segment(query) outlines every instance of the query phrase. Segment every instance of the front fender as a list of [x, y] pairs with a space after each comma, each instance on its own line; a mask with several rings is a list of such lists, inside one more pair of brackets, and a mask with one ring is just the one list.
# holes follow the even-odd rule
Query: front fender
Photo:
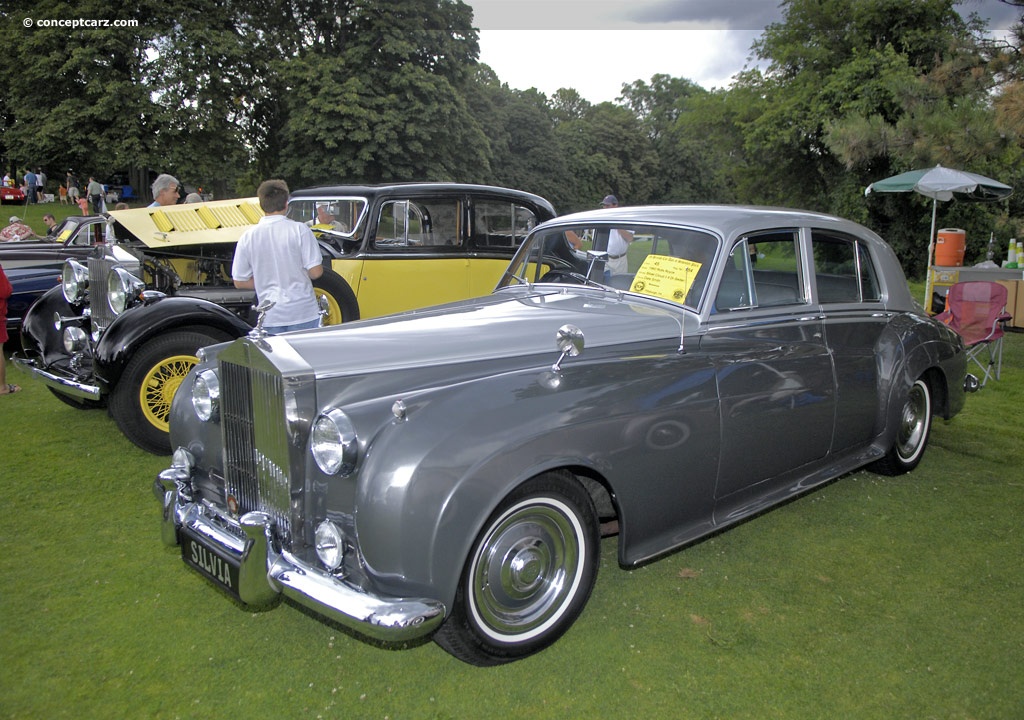
[[[657, 545], [682, 522], [696, 522], [711, 515], [708, 504], [683, 501], [693, 491], [710, 500], [718, 456], [718, 427], [714, 375], [705, 356], [679, 356], [674, 353], [662, 356], [607, 358], [570, 364], [557, 376], [545, 365], [453, 385], [405, 399], [408, 417], [386, 424], [369, 443], [356, 488], [356, 534], [368, 571], [391, 592], [435, 597], [450, 605], [473, 542], [499, 504], [520, 484], [543, 472], [561, 467], [604, 484], [612, 497], [624, 534], [638, 551]], [[680, 467], [688, 468], [686, 482], [681, 482]]]
[[127, 310], [115, 319], [106, 330], [97, 345], [95, 352], [95, 370], [98, 377], [109, 387], [116, 384], [129, 360], [137, 348], [155, 336], [179, 328], [206, 328], [218, 331], [232, 338], [237, 338], [251, 331], [251, 326], [220, 305], [201, 299], [186, 297], [165, 297], [148, 300], [145, 304]]
[[54, 316], [73, 317], [80, 315], [79, 309], [71, 306], [64, 298], [61, 286], [59, 284], [43, 294], [26, 312], [21, 327], [22, 348], [25, 354], [40, 358], [46, 367], [66, 355], [63, 344], [62, 333], [54, 326]]
[[541, 390], [528, 375], [514, 375], [442, 390], [437, 396], [408, 400], [408, 419], [391, 422], [380, 430], [368, 448], [356, 495], [356, 531], [367, 569], [385, 589], [398, 594], [423, 594], [440, 599], [450, 607], [470, 546], [495, 508], [516, 486], [545, 469], [583, 464], [589, 461], [555, 445], [566, 442], [567, 398], [556, 391]]

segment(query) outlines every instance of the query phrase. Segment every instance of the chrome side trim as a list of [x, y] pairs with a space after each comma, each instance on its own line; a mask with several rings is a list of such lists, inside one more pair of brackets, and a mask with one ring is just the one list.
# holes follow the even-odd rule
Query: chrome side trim
[[19, 367], [47, 385], [64, 394], [83, 399], [99, 400], [103, 397], [99, 386], [85, 383], [69, 378], [53, 374], [36, 366], [35, 361], [24, 357], [13, 356], [12, 361]]

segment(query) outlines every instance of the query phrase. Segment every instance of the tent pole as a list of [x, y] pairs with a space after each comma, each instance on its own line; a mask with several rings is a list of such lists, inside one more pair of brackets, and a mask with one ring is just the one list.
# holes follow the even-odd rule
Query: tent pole
[[931, 314], [931, 305], [930, 301], [932, 288], [932, 272], [931, 267], [935, 240], [936, 224], [937, 198], [933, 198], [933, 206], [931, 222], [931, 228], [928, 247], [928, 254], [926, 270], [926, 275], [925, 296], [923, 304], [926, 314]]

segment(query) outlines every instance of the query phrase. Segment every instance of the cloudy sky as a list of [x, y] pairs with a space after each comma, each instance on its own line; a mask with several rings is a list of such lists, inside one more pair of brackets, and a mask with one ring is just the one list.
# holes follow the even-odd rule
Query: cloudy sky
[[[590, 102], [614, 101], [624, 84], [639, 79], [646, 81], [658, 73], [687, 78], [708, 89], [728, 86], [732, 76], [748, 65], [751, 45], [767, 24], [783, 20], [776, 0], [463, 0], [474, 9], [474, 25], [480, 29], [481, 61], [493, 68], [501, 81], [518, 90], [535, 87], [550, 96], [561, 87], [572, 87]], [[959, 7], [963, 13], [975, 12], [988, 19], [993, 30], [1008, 27], [1023, 11], [996, 0], [964, 0]]]

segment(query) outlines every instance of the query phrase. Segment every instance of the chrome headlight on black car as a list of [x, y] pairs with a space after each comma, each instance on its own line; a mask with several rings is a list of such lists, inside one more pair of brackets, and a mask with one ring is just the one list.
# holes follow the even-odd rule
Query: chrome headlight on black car
[[219, 403], [220, 389], [219, 378], [215, 370], [208, 369], [198, 373], [194, 380], [192, 390], [192, 404], [198, 418], [204, 422], [218, 419], [219, 413]]
[[145, 287], [143, 282], [123, 268], [117, 267], [112, 270], [108, 276], [107, 300], [111, 311], [116, 315], [120, 314], [134, 302], [141, 294]]
[[354, 471], [358, 453], [357, 439], [354, 427], [346, 414], [338, 408], [318, 416], [313, 425], [310, 446], [314, 460], [322, 472], [329, 475], [348, 475]]
[[63, 265], [61, 282], [64, 298], [68, 303], [77, 304], [86, 297], [89, 284], [89, 273], [87, 268], [75, 260], [67, 259]]

